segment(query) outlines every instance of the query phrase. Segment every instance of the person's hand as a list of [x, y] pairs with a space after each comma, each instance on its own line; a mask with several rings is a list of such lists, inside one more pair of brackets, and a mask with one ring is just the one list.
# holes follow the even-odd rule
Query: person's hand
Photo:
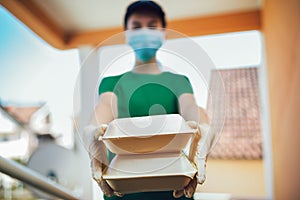
[[104, 179], [103, 181], [102, 174], [103, 167], [101, 162], [100, 162], [95, 158], [91, 158], [91, 167], [92, 175], [93, 179], [94, 179], [102, 191], [106, 196], [110, 197], [114, 195], [114, 191], [113, 190], [108, 184]]
[[103, 173], [103, 169], [108, 166], [108, 162], [105, 145], [104, 144], [102, 140], [99, 140], [104, 134], [108, 125], [104, 124], [97, 127], [96, 127], [92, 125], [86, 127], [84, 131], [85, 133], [86, 143], [90, 144], [88, 146], [89, 154], [91, 161], [90, 165], [93, 179], [95, 180], [102, 191], [106, 196], [110, 197], [114, 195], [121, 196], [123, 195], [121, 194], [113, 191], [113, 190], [108, 184], [102, 177]]
[[174, 190], [173, 193], [173, 197], [178, 198], [182, 197], [184, 195], [188, 198], [192, 198], [196, 190], [197, 184], [198, 183], [197, 179], [197, 175], [194, 176], [194, 177], [184, 189], [178, 190]]
[[195, 192], [196, 191], [197, 183], [202, 184], [205, 182], [206, 176], [206, 158], [211, 146], [214, 139], [214, 135], [210, 135], [208, 131], [209, 127], [205, 124], [198, 124], [197, 122], [191, 121], [187, 121], [188, 125], [193, 129], [197, 129], [197, 131], [194, 136], [193, 140], [190, 146], [189, 153], [189, 157], [190, 161], [194, 163], [197, 167], [197, 173], [194, 177], [184, 189], [180, 190], [174, 190], [173, 195], [175, 198], [179, 198], [184, 195], [188, 198], [191, 198]]
[[207, 156], [215, 138], [215, 136], [213, 132], [209, 132], [209, 126], [206, 124], [199, 124], [193, 121], [188, 122], [188, 123], [191, 128], [199, 130], [198, 131], [198, 139], [196, 135], [193, 142], [196, 144], [192, 144], [190, 148], [189, 157], [189, 159], [193, 162], [194, 162], [198, 169], [197, 176], [198, 183], [202, 184], [205, 182], [206, 178], [206, 166]]

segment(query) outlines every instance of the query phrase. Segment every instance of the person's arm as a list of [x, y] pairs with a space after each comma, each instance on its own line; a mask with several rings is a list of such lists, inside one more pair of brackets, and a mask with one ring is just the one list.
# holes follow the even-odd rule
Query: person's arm
[[91, 124], [96, 125], [103, 124], [107, 124], [113, 120], [113, 119], [117, 118], [118, 114], [117, 107], [117, 96], [112, 92], [107, 92], [100, 94], [98, 102], [95, 108], [95, 113], [92, 118], [91, 120]]
[[85, 127], [84, 136], [84, 142], [88, 150], [91, 161], [91, 169], [93, 178], [98, 184], [101, 189], [106, 196], [110, 196], [114, 195], [121, 196], [121, 194], [114, 192], [104, 179], [102, 179], [102, 174], [104, 167], [108, 165], [107, 151], [103, 141], [99, 141], [98, 138], [99, 136], [104, 134], [108, 123], [109, 123], [118, 116], [117, 109], [117, 97], [114, 93], [110, 92], [107, 92], [100, 94], [99, 99], [96, 106], [89, 125]]
[[187, 121], [193, 121], [197, 122], [201, 124], [209, 124], [209, 119], [207, 114], [205, 110], [197, 105], [193, 94], [189, 93], [183, 93], [179, 98], [179, 105], [180, 111], [179, 111], [182, 117]]
[[118, 116], [117, 105], [117, 96], [112, 92], [106, 92], [101, 94], [100, 95], [97, 104], [95, 108], [89, 124], [89, 125], [85, 127], [83, 138], [84, 145], [88, 148], [90, 146], [94, 139], [95, 135], [92, 130], [104, 124], [108, 124], [110, 122]]
[[[191, 161], [195, 163], [198, 169], [197, 176], [195, 176], [185, 188], [181, 190], [174, 190], [173, 195], [174, 197], [178, 198], [184, 195], [190, 199], [196, 191], [197, 183], [201, 184], [205, 181], [206, 171], [205, 173], [206, 157], [208, 148], [209, 148], [206, 141], [208, 141], [209, 144], [211, 139], [207, 137], [208, 130], [207, 132], [206, 128], [208, 127], [209, 121], [208, 115], [206, 114], [205, 110], [197, 105], [193, 93], [183, 93], [179, 98], [179, 106], [180, 110], [179, 112], [182, 116], [187, 122], [190, 127], [194, 129], [198, 129], [194, 136], [191, 144], [189, 150], [189, 154], [188, 156]], [[207, 147], [203, 148], [203, 146], [207, 146]], [[202, 159], [202, 155], [206, 155], [203, 157]]]

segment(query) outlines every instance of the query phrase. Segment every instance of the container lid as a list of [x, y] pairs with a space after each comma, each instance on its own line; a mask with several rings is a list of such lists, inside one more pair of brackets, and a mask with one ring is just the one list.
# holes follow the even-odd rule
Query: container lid
[[157, 152], [161, 153], [166, 152], [179, 152], [184, 149], [192, 135], [196, 130], [190, 128], [182, 117], [178, 114], [170, 114], [166, 115], [158, 115], [141, 117], [127, 118], [122, 118], [113, 120], [109, 125], [103, 137], [101, 138], [104, 142], [107, 148], [112, 152], [116, 154], [125, 154], [148, 153], [152, 153]]

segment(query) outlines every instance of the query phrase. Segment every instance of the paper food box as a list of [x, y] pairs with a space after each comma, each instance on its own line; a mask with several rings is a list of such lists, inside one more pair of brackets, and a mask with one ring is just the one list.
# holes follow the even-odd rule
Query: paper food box
[[196, 174], [196, 168], [182, 152], [191, 138], [195, 131], [188, 126], [183, 118], [177, 114], [170, 114], [168, 115], [158, 115], [152, 116], [116, 119], [110, 123], [102, 139], [108, 149], [116, 155], [108, 167], [104, 172], [103, 177], [113, 189], [113, 190], [124, 194], [136, 192], [149, 191], [164, 191], [178, 189], [183, 189]]
[[102, 139], [109, 150], [114, 153], [118, 155], [125, 154], [155, 153], [176, 152], [181, 152], [181, 150], [185, 148], [186, 145], [195, 131], [188, 126], [183, 118], [178, 114], [170, 114], [168, 115], [158, 115], [142, 117], [126, 118], [122, 118], [113, 120], [109, 125], [105, 134]]
[[151, 191], [165, 191], [177, 189], [183, 189], [195, 175], [196, 171], [195, 167], [192, 165], [184, 154], [171, 153], [157, 155], [151, 154], [142, 156], [128, 155], [124, 155], [116, 156], [112, 161], [109, 167], [103, 177], [112, 188], [115, 192], [116, 191], [120, 192], [124, 194], [136, 192]]

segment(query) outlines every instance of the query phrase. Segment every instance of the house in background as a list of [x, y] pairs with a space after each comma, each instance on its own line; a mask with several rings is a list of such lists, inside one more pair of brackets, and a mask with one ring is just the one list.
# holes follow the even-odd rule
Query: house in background
[[[38, 137], [42, 134], [48, 133], [51, 126], [51, 120], [50, 113], [47, 107], [44, 103], [36, 103], [23, 105], [19, 103], [8, 103], [10, 102], [2, 103], [0, 100], [0, 154], [1, 156], [15, 160], [25, 165], [29, 158], [39, 145], [39, 141]], [[15, 179], [10, 178], [4, 174], [0, 173], [0, 196], [4, 199], [19, 198], [29, 199], [33, 197], [29, 191], [24, 188], [24, 184]]]
[[[0, 156], [15, 160], [33, 170], [37, 173], [54, 182], [79, 193], [84, 189], [81, 185], [84, 185], [83, 179], [85, 174], [80, 173], [81, 169], [78, 158], [82, 157], [78, 153], [80, 143], [78, 137], [73, 149], [66, 148], [58, 144], [56, 140], [56, 135], [52, 132], [51, 128], [53, 124], [50, 111], [46, 104], [42, 103], [27, 105], [23, 105], [19, 103], [6, 103], [0, 105]], [[52, 196], [26, 184], [21, 184], [18, 180], [10, 178], [4, 174], [0, 173], [0, 197], [4, 199], [33, 199], [37, 198], [46, 199], [55, 199], [56, 197]]]
[[[33, 151], [37, 148], [38, 144], [38, 136], [42, 134], [49, 134], [52, 124], [51, 119], [51, 115], [47, 107], [44, 103], [40, 103], [29, 105], [24, 105], [17, 103], [0, 103], [0, 136], [1, 134], [0, 143], [1, 155], [5, 156], [12, 158], [17, 158], [21, 160], [26, 161]], [[14, 151], [11, 150], [14, 145]]]
[[[211, 119], [216, 118], [220, 119], [220, 125], [222, 128], [218, 142], [210, 154], [210, 158], [215, 159], [234, 159], [257, 160], [263, 159], [263, 148], [261, 124], [259, 88], [258, 67], [244, 67], [242, 68], [238, 68], [215, 70], [212, 72], [211, 87], [212, 88], [216, 77], [220, 76], [223, 82], [223, 87], [215, 90], [213, 95], [217, 95], [214, 99], [220, 99], [225, 101], [218, 101], [212, 102], [210, 97], [207, 108]], [[213, 104], [223, 104], [224, 112], [212, 112]], [[225, 96], [222, 98], [217, 98], [221, 95]], [[220, 91], [224, 89], [224, 93]]]
[[[245, 67], [238, 68], [214, 70], [211, 75], [210, 88], [215, 98], [209, 98], [207, 109], [212, 122], [218, 123], [221, 129], [221, 132], [216, 144], [210, 153], [207, 165], [207, 180], [204, 184], [198, 188], [199, 192], [210, 192], [229, 193], [235, 196], [246, 196], [254, 198], [264, 198], [267, 194], [265, 180], [266, 175], [264, 171], [263, 148], [263, 140], [261, 122], [259, 88], [258, 67]], [[219, 77], [222, 81], [221, 87], [217, 87], [214, 83], [218, 82]]]

